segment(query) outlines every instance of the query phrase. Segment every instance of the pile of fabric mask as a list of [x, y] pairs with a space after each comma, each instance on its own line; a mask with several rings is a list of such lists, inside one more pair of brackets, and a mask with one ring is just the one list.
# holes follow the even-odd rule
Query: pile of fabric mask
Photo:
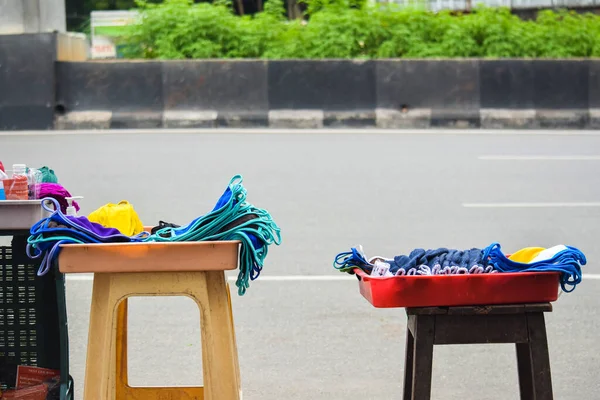
[[[249, 287], [250, 280], [257, 279], [262, 269], [270, 244], [281, 244], [280, 229], [267, 211], [256, 207], [246, 201], [247, 192], [242, 183], [242, 176], [235, 175], [212, 211], [191, 221], [188, 225], [179, 227], [172, 223], [151, 233], [143, 231], [134, 235], [126, 235], [118, 229], [104, 226], [83, 216], [67, 216], [62, 212], [57, 200], [53, 198], [46, 199], [55, 205], [55, 210], [43, 205], [51, 214], [31, 227], [27, 250], [28, 257], [42, 259], [38, 275], [44, 275], [55, 266], [62, 244], [91, 244], [112, 243], [206, 241], [216, 241], [239, 240], [241, 244], [238, 279], [236, 281], [239, 295], [243, 295]], [[94, 217], [102, 221], [102, 212]], [[140, 229], [136, 223], [133, 230]]]
[[485, 248], [474, 248], [466, 250], [459, 250], [443, 248], [425, 250], [421, 248], [412, 250], [408, 255], [400, 255], [393, 257], [382, 257], [378, 256], [367, 258], [361, 246], [351, 248], [350, 252], [342, 252], [336, 256], [333, 264], [336, 269], [342, 272], [352, 273], [357, 267], [372, 276], [380, 276], [385, 277], [402, 276], [444, 275], [521, 272], [560, 272], [560, 281], [563, 292], [571, 292], [581, 281], [582, 277], [581, 266], [587, 263], [585, 255], [577, 248], [564, 245], [558, 245], [550, 248], [534, 247], [523, 248], [508, 257], [502, 252], [500, 244], [493, 243]]

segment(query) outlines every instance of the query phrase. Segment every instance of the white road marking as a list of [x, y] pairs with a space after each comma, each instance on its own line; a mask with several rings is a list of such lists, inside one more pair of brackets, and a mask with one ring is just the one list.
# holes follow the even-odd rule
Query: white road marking
[[93, 279], [93, 274], [68, 274], [64, 278], [68, 281], [92, 281]]
[[[356, 276], [340, 273], [340, 275], [301, 275], [267, 276], [260, 276], [256, 280], [273, 281], [338, 281], [353, 280], [357, 280]], [[229, 277], [229, 280], [235, 281], [237, 277]]]
[[[355, 276], [340, 273], [340, 275], [293, 275], [275, 276], [261, 275], [256, 281], [337, 281], [358, 280]], [[93, 274], [67, 274], [66, 280], [71, 281], [93, 281]], [[235, 276], [229, 276], [228, 281], [234, 281], [238, 278]]]
[[570, 208], [577, 207], [600, 207], [600, 202], [558, 202], [552, 203], [530, 202], [508, 202], [506, 203], [463, 203], [462, 206], [466, 208], [547, 208], [570, 207]]
[[495, 161], [600, 161], [600, 155], [558, 155], [554, 156], [548, 155], [484, 155], [482, 156], [478, 156], [478, 160]]
[[600, 136], [600, 130], [510, 130], [488, 129], [467, 129], [463, 130], [455, 129], [390, 129], [374, 128], [352, 129], [341, 128], [331, 129], [326, 128], [320, 129], [291, 129], [263, 128], [253, 129], [249, 128], [241, 129], [224, 128], [208, 129], [166, 129], [117, 129], [95, 130], [60, 130], [38, 131], [0, 131], [0, 136], [40, 136], [79, 135], [144, 134], [163, 134], [167, 132], [186, 134], [223, 134], [227, 133], [250, 134], [340, 134], [344, 135], [351, 134], [407, 134], [430, 135], [498, 135], [503, 136], [508, 135], [529, 136], [533, 135], [552, 136]]
[[[260, 276], [255, 282], [263, 281], [270, 282], [312, 282], [319, 281], [323, 282], [346, 281], [357, 281], [357, 277], [340, 273], [340, 275], [287, 275], [281, 276]], [[93, 281], [93, 275], [89, 274], [68, 274], [66, 278], [69, 281]], [[600, 280], [600, 274], [583, 274], [583, 279]], [[234, 282], [237, 278], [232, 276], [227, 279]]]

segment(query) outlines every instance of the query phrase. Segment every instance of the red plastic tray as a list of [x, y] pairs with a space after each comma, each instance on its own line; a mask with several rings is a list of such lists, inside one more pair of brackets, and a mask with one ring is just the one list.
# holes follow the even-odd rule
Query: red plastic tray
[[372, 277], [358, 268], [354, 270], [359, 281], [360, 293], [376, 308], [449, 306], [511, 304], [551, 302], [558, 300], [560, 273], [549, 272], [541, 273], [505, 273], [483, 274], [413, 276]]

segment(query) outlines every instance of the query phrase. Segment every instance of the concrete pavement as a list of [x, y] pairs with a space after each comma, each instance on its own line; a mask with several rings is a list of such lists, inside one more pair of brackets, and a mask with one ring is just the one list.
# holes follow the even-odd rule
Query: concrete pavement
[[[368, 255], [396, 255], [418, 247], [483, 247], [497, 240], [507, 252], [529, 245], [548, 246], [563, 243], [579, 247], [590, 260], [583, 272], [591, 275], [572, 294], [563, 294], [547, 319], [555, 399], [596, 398], [600, 387], [595, 377], [600, 371], [597, 342], [599, 270], [595, 261], [600, 255], [600, 134], [595, 131], [552, 132], [454, 131], [399, 132], [383, 131], [256, 132], [214, 131], [182, 132], [161, 130], [152, 132], [40, 132], [0, 134], [0, 153], [6, 166], [16, 162], [51, 166], [73, 195], [83, 195], [82, 212], [87, 213], [108, 202], [129, 199], [147, 225], [162, 219], [183, 224], [211, 209], [233, 174], [242, 173], [250, 202], [269, 210], [282, 229], [283, 245], [270, 249], [263, 275], [266, 279], [253, 282], [246, 296], [233, 298], [245, 399], [386, 399], [401, 398], [405, 323], [403, 310], [376, 310], [359, 295], [356, 282], [336, 272], [330, 265], [335, 254], [361, 243]], [[198, 314], [188, 299], [134, 299], [131, 303], [130, 372], [133, 385], [192, 384], [201, 383]], [[517, 399], [518, 395], [514, 349], [509, 345], [436, 347], [434, 355], [433, 399]], [[81, 396], [84, 368], [91, 285], [90, 280], [69, 280], [67, 289], [71, 343], [71, 371]], [[333, 279], [316, 281], [301, 277], [334, 275]]]

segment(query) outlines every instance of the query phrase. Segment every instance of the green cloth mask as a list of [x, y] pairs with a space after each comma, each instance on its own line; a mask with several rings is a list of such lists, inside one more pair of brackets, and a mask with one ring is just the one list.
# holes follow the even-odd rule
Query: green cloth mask
[[47, 166], [44, 166], [39, 169], [39, 171], [41, 174], [41, 183], [58, 183], [58, 179], [53, 170], [48, 168]]

